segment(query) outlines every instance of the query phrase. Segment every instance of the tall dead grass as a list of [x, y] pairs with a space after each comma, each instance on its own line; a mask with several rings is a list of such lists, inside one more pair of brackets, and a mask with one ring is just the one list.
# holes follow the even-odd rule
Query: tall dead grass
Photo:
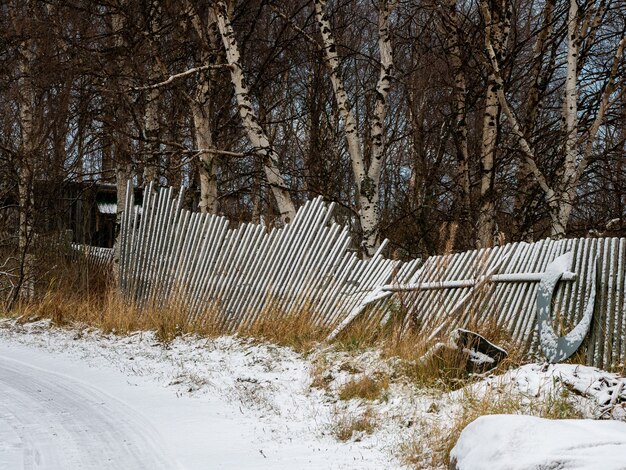
[[18, 318], [22, 322], [50, 319], [55, 326], [83, 325], [98, 328], [104, 332], [125, 335], [137, 331], [155, 331], [157, 338], [167, 344], [179, 335], [193, 334], [205, 337], [213, 337], [226, 334], [235, 334], [290, 347], [301, 352], [308, 352], [327, 336], [329, 330], [317, 326], [314, 320], [314, 314], [306, 307], [301, 311], [283, 312], [273, 302], [257, 315], [257, 319], [234, 328], [225, 323], [218, 306], [198, 316], [189, 315], [187, 307], [183, 304], [171, 304], [161, 305], [150, 301], [141, 307], [125, 301], [106, 282], [92, 289], [75, 289], [69, 281], [61, 283], [51, 282], [44, 294], [37, 298], [27, 302], [21, 301], [17, 303], [8, 311], [0, 312], [0, 315]]
[[[468, 355], [459, 349], [441, 348], [436, 354], [431, 354], [432, 350], [437, 347], [439, 341], [447, 342], [447, 332], [438, 338], [430, 339], [430, 332], [420, 330], [404, 323], [404, 318], [400, 317], [379, 328], [373, 328], [368, 322], [357, 320], [339, 335], [334, 342], [335, 348], [356, 353], [372, 348], [380, 349], [383, 359], [400, 359], [396, 362], [396, 375], [407, 379], [421, 387], [432, 388], [448, 391], [460, 388], [475, 380], [479, 380], [480, 376], [471, 372], [468, 366]], [[491, 373], [501, 373], [509, 369], [517, 367], [524, 362], [525, 350], [522, 345], [518, 344], [507, 331], [499, 327], [494, 320], [488, 320], [479, 324], [475, 323], [468, 325], [468, 329], [481, 335], [494, 344], [503, 347], [509, 354]]]
[[316, 323], [315, 318], [315, 313], [307, 304], [300, 310], [285, 311], [277, 306], [276, 302], [270, 302], [257, 316], [254, 322], [245, 324], [236, 330], [239, 335], [247, 336], [290, 347], [296, 351], [308, 353], [329, 334], [330, 330]]
[[218, 334], [211, 312], [199, 318], [190, 318], [184, 308], [177, 306], [162, 306], [148, 305], [141, 309], [125, 302], [117, 295], [111, 291], [103, 294], [85, 296], [68, 294], [58, 290], [50, 290], [41, 299], [26, 303], [19, 303], [9, 314], [22, 322], [50, 319], [55, 326], [88, 326], [97, 328], [106, 333], [125, 335], [137, 331], [153, 330], [158, 339], [164, 343], [169, 343], [177, 336], [190, 333], [206, 336], [214, 336]]

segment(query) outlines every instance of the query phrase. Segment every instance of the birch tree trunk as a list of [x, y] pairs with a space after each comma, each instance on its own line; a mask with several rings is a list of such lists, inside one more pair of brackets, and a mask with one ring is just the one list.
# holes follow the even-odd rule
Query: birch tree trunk
[[[202, 213], [216, 214], [218, 210], [218, 191], [214, 163], [215, 155], [210, 151], [214, 148], [212, 128], [212, 87], [215, 80], [214, 68], [202, 71], [198, 74], [195, 95], [189, 98], [193, 118], [195, 145], [198, 150], [200, 189], [200, 195], [199, 208]], [[200, 41], [199, 61], [202, 66], [215, 65], [218, 46], [218, 36], [216, 20], [213, 10], [209, 10], [206, 29], [204, 28], [199, 14], [189, 2], [185, 2], [191, 16], [191, 23]]]
[[[554, 52], [549, 56], [547, 64], [544, 64], [544, 59], [553, 29], [554, 15], [556, 0], [547, 0], [544, 5], [542, 13], [542, 27], [539, 32], [533, 48], [533, 58], [530, 75], [532, 81], [528, 93], [526, 115], [524, 120], [523, 129], [525, 135], [530, 136], [535, 134], [538, 115], [548, 82], [547, 75], [553, 71], [556, 57], [554, 40], [550, 40]], [[535, 200], [529, 201], [528, 196], [531, 191], [534, 182], [531, 169], [523, 158], [519, 163], [517, 178], [518, 191], [516, 195], [515, 206], [517, 229], [521, 241], [533, 242], [534, 238], [534, 232], [530, 221], [533, 217], [533, 212], [537, 209]]]
[[[146, 157], [144, 163], [144, 185], [154, 182], [158, 184], [159, 180], [160, 155], [159, 152], [160, 147], [159, 140], [159, 95], [160, 93], [158, 88], [152, 88], [146, 92], [145, 116], [144, 125], [146, 144]], [[151, 84], [157, 80], [160, 74], [160, 70], [157, 63], [158, 57], [158, 51], [157, 46], [159, 26], [161, 11], [159, 0], [151, 0], [149, 7], [149, 41], [152, 52], [152, 59], [149, 67], [148, 76], [148, 80]]]
[[218, 28], [226, 54], [226, 58], [229, 65], [231, 78], [235, 91], [239, 114], [248, 137], [251, 143], [255, 148], [257, 154], [262, 157], [265, 175], [275, 200], [283, 223], [287, 223], [295, 217], [296, 209], [288, 190], [288, 186], [281, 174], [279, 168], [279, 156], [261, 127], [254, 112], [240, 62], [240, 53], [224, 0], [216, 2], [213, 7], [217, 20]]
[[[132, 176], [132, 160], [130, 150], [131, 145], [125, 127], [130, 121], [126, 107], [115, 102], [114, 98], [110, 98], [114, 103], [110, 106], [115, 109], [114, 115], [116, 120], [116, 126], [121, 127], [122, 131], [116, 131], [115, 139], [115, 173], [117, 206], [116, 213], [116, 231], [121, 225], [127, 193], [127, 185]], [[127, 46], [123, 33], [126, 26], [124, 16], [121, 12], [114, 12], [111, 17], [111, 30], [114, 46], [120, 51]], [[116, 64], [120, 77], [114, 78], [113, 87], [119, 91], [129, 89], [129, 84], [126, 77], [130, 76], [129, 65], [123, 58], [118, 58]], [[119, 278], [119, 237], [117, 233], [113, 248], [113, 275], [116, 282]], [[120, 6], [124, 9], [127, 0], [122, 0]]]
[[[143, 181], [146, 186], [151, 182], [158, 183], [159, 179], [159, 145], [158, 141], [159, 135], [159, 122], [158, 117], [159, 109], [159, 95], [158, 91], [152, 90], [147, 93], [146, 100], [145, 119], [144, 123], [145, 133], [145, 137], [147, 141], [145, 146], [146, 156], [144, 163]], [[150, 76], [155, 77], [155, 71], [153, 68]]]
[[376, 101], [370, 129], [371, 145], [371, 156], [369, 168], [366, 164], [356, 119], [350, 105], [346, 90], [340, 75], [340, 62], [330, 24], [326, 11], [326, 0], [315, 0], [314, 5], [316, 18], [323, 42], [325, 59], [338, 108], [342, 121], [354, 178], [357, 188], [357, 203], [361, 228], [363, 233], [361, 247], [365, 257], [372, 257], [380, 243], [380, 178], [385, 156], [384, 136], [387, 99], [391, 84], [393, 69], [392, 47], [389, 32], [389, 18], [397, 2], [390, 0], [381, 0], [379, 4], [379, 20], [378, 24], [380, 63], [379, 76], [376, 87]]
[[213, 148], [212, 132], [210, 120], [210, 109], [207, 104], [203, 105], [195, 101], [191, 105], [194, 125], [196, 145], [197, 149], [201, 152], [199, 156], [200, 199], [199, 206], [201, 213], [217, 214], [217, 183], [213, 167], [214, 155], [208, 150]]
[[578, 10], [577, 0], [571, 0], [568, 13], [567, 48], [567, 55], [565, 91], [562, 114], [565, 129], [564, 156], [564, 164], [557, 170], [555, 189], [555, 201], [550, 201], [551, 237], [557, 239], [565, 237], [565, 233], [573, 205], [573, 200], [575, 193], [573, 186], [577, 160], [578, 118], [578, 110], [577, 106], [578, 90], [577, 82], [578, 72], [578, 56], [580, 41], [579, 37]]
[[[481, 174], [478, 222], [478, 234], [477, 241], [478, 247], [489, 247], [493, 245], [496, 229], [494, 194], [494, 188], [495, 176], [494, 169], [497, 144], [500, 128], [500, 106], [498, 98], [498, 80], [493, 70], [491, 70], [488, 77], [483, 120], [483, 131], [481, 145], [481, 158], [480, 162]], [[489, 7], [486, 0], [482, 0], [484, 8], [488, 8], [492, 11], [489, 23], [485, 18], [485, 41], [492, 44], [497, 60], [501, 63], [506, 54], [510, 29], [510, 16], [508, 0], [493, 0]]]
[[385, 159], [385, 122], [387, 106], [387, 100], [393, 75], [393, 67], [392, 46], [389, 31], [389, 18], [396, 4], [395, 0], [381, 0], [379, 6], [378, 32], [379, 36], [378, 42], [380, 58], [380, 65], [379, 76], [376, 87], [376, 94], [375, 107], [370, 128], [371, 146], [371, 158], [366, 178], [362, 180], [359, 190], [359, 203], [361, 210], [361, 225], [363, 232], [362, 249], [368, 256], [372, 256], [380, 244], [380, 207], [379, 200], [382, 166]]
[[[580, 27], [578, 23], [578, 6], [575, 0], [571, 0], [568, 15], [568, 29], [566, 79], [562, 115], [566, 136], [563, 146], [564, 162], [557, 170], [554, 182], [550, 184], [542, 171], [538, 167], [534, 150], [509, 105], [504, 92], [498, 57], [488, 35], [486, 45], [493, 72], [496, 78], [498, 99], [511, 125], [513, 133], [517, 138], [524, 157], [525, 163], [542, 190], [549, 210], [551, 222], [551, 236], [555, 238], [564, 238], [576, 195], [576, 188], [588, 164], [598, 131], [611, 104], [611, 96], [615, 90], [615, 81], [626, 49], [626, 36], [622, 36], [614, 53], [611, 68], [601, 93], [600, 102], [595, 118], [585, 134], [585, 146], [583, 152], [578, 153], [579, 137], [579, 123], [577, 113], [577, 100], [578, 96], [577, 76], [581, 65], [579, 61], [580, 37], [595, 35], [594, 29], [599, 23], [595, 19], [604, 8], [602, 1], [596, 12], [587, 12], [587, 18]], [[491, 13], [483, 1], [481, 5], [486, 22], [491, 23]]]
[[17, 97], [16, 97], [20, 137], [16, 163], [17, 177], [19, 219], [17, 244], [18, 250], [18, 278], [13, 290], [9, 304], [9, 308], [21, 297], [25, 299], [30, 299], [34, 296], [35, 282], [34, 276], [35, 260], [31, 248], [33, 236], [34, 204], [34, 181], [36, 157], [35, 153], [38, 147], [35, 113], [35, 86], [33, 82], [33, 68], [36, 57], [36, 44], [29, 31], [30, 24], [29, 19], [35, 15], [33, 2], [15, 0], [7, 6], [14, 32], [19, 40], [17, 47]]

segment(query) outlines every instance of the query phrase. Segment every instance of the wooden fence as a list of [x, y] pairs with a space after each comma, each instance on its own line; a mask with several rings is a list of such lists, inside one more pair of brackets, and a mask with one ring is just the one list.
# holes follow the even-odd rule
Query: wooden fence
[[[583, 346], [586, 363], [600, 367], [606, 367], [626, 364], [626, 239], [622, 238], [543, 240], [533, 243], [515, 243], [493, 248], [429, 257], [407, 282], [411, 285], [420, 285], [420, 289], [396, 289], [395, 295], [409, 313], [407, 321], [424, 334], [433, 336], [437, 333], [446, 333], [457, 327], [474, 327], [479, 329], [483, 326], [490, 325], [505, 329], [531, 353], [540, 354], [537, 319], [537, 296], [538, 282], [527, 280], [530, 274], [541, 275], [552, 261], [563, 253], [572, 251], [573, 261], [570, 271], [574, 273], [573, 279], [559, 281], [552, 305], [553, 325], [561, 325], [563, 335], [580, 322], [591, 296], [591, 290], [596, 288], [595, 305], [591, 329]], [[381, 321], [386, 313], [374, 302], [371, 307], [361, 313], [375, 321]], [[594, 268], [597, 268], [597, 279], [593, 282]]]
[[[357, 317], [374, 325], [384, 324], [395, 312], [405, 316], [405, 321], [426, 335], [444, 335], [458, 327], [481, 327], [491, 325], [505, 329], [531, 353], [539, 353], [537, 318], [537, 282], [529, 281], [528, 276], [538, 278], [552, 261], [563, 253], [573, 251], [572, 276], [559, 282], [552, 310], [555, 324], [560, 324], [564, 334], [580, 322], [594, 286], [596, 290], [594, 317], [590, 332], [584, 344], [586, 363], [602, 367], [624, 364], [626, 360], [626, 238], [544, 240], [534, 243], [514, 243], [494, 248], [430, 257], [421, 266], [419, 260], [403, 263], [386, 259], [381, 254], [385, 241], [372, 259], [363, 262], [350, 250], [348, 230], [331, 221], [333, 204], [327, 205], [318, 197], [300, 208], [292, 222], [283, 227], [270, 230], [259, 224], [244, 224], [232, 229], [224, 217], [190, 212], [182, 208], [182, 192], [175, 194], [172, 188], [152, 189], [146, 190], [142, 208], [135, 208], [133, 191], [128, 191], [119, 239], [119, 288], [125, 298], [140, 305], [148, 303], [181, 305], [194, 317], [210, 314], [216, 315], [223, 330], [234, 332], [252, 325], [268, 311], [310, 315], [319, 327], [339, 331]], [[112, 251], [88, 253], [96, 266], [111, 266]], [[597, 283], [589, 282], [595, 266], [597, 270]], [[381, 288], [395, 291], [391, 299]], [[404, 284], [420, 288], [403, 289]]]
[[133, 191], [128, 191], [120, 233], [119, 288], [127, 300], [142, 305], [149, 302], [159, 305], [174, 304], [185, 307], [192, 317], [210, 314], [217, 317], [221, 327], [230, 332], [251, 326], [267, 311], [311, 315], [314, 322], [320, 326], [330, 328], [339, 322], [377, 286], [391, 281], [393, 276], [399, 283], [408, 280], [419, 267], [419, 260], [406, 263], [385, 259], [381, 254], [386, 242], [370, 260], [362, 261], [349, 249], [350, 239], [347, 229], [331, 221], [333, 204], [327, 205], [319, 198], [309, 201], [299, 209], [293, 221], [284, 227], [268, 230], [262, 225], [245, 223], [231, 230], [227, 218], [207, 214], [193, 213], [182, 208], [182, 190], [176, 197], [172, 188], [163, 188], [157, 191], [150, 187], [145, 192], [142, 211], [134, 210]]

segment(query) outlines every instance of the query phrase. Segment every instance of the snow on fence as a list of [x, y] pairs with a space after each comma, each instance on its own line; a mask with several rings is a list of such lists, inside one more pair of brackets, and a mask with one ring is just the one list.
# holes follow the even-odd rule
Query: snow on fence
[[128, 191], [120, 230], [119, 287], [126, 299], [141, 305], [152, 302], [158, 305], [173, 304], [185, 307], [192, 317], [214, 314], [223, 329], [233, 331], [252, 326], [266, 311], [309, 314], [317, 325], [329, 328], [338, 323], [377, 286], [390, 282], [393, 276], [399, 282], [406, 282], [419, 267], [419, 259], [406, 263], [385, 259], [381, 254], [385, 241], [371, 260], [363, 261], [348, 249], [350, 238], [347, 229], [331, 221], [333, 204], [327, 205], [319, 198], [309, 201], [299, 209], [293, 221], [283, 227], [267, 231], [263, 225], [247, 223], [230, 230], [228, 220], [222, 216], [194, 213], [182, 208], [182, 190], [176, 198], [172, 187], [157, 190], [147, 187], [141, 212], [134, 210], [134, 191]]
[[[626, 238], [602, 238], [593, 239], [542, 240], [532, 244], [520, 242], [493, 248], [429, 257], [407, 282], [408, 286], [383, 286], [377, 291], [392, 290], [408, 313], [407, 320], [426, 335], [434, 336], [459, 327], [494, 325], [505, 328], [511, 335], [531, 352], [539, 352], [537, 292], [540, 280], [548, 265], [564, 253], [572, 251], [572, 265], [558, 283], [553, 300], [552, 312], [553, 324], [562, 326], [564, 334], [581, 322], [587, 304], [593, 302], [591, 291], [596, 288], [595, 305], [591, 329], [584, 345], [587, 364], [602, 367], [626, 363]], [[378, 322], [386, 314], [374, 303], [361, 313]]]

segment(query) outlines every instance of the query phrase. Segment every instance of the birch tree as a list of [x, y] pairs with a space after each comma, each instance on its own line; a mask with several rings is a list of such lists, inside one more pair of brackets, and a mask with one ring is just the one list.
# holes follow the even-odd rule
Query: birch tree
[[[585, 47], [591, 47], [588, 41], [592, 40], [601, 22], [606, 3], [601, 1], [597, 8], [588, 8], [584, 18], [580, 18], [577, 0], [570, 0], [567, 19], [567, 48], [565, 72], [566, 72], [562, 109], [562, 124], [564, 132], [563, 153], [563, 163], [559, 165], [552, 182], [548, 179], [537, 163], [537, 155], [510, 106], [504, 90], [499, 58], [490, 40], [486, 42], [487, 50], [496, 82], [498, 99], [517, 139], [525, 162], [536, 181], [542, 190], [549, 209], [551, 237], [556, 238], [564, 238], [575, 200], [577, 187], [591, 157], [595, 140], [607, 112], [612, 103], [612, 96], [616, 89], [616, 78], [623, 59], [626, 36], [623, 31], [614, 52], [608, 72], [601, 91], [597, 109], [589, 127], [581, 130], [578, 109], [579, 89], [578, 78], [581, 67], [581, 46], [582, 38], [586, 38]], [[483, 1], [481, 5], [486, 24], [490, 24], [492, 20], [490, 12]]]
[[[159, 88], [151, 88], [146, 93], [144, 129], [144, 137], [146, 141], [146, 156], [144, 164], [144, 185], [153, 182], [158, 184], [159, 178], [160, 155], [159, 128]], [[151, 52], [148, 66], [148, 80], [154, 82], [160, 75], [161, 69], [158, 64], [158, 46], [161, 11], [160, 0], [150, 0], [148, 7], [147, 23], [148, 47]]]
[[[480, 192], [478, 222], [478, 247], [488, 247], [493, 245], [493, 241], [496, 234], [496, 222], [494, 189], [496, 152], [500, 130], [500, 117], [501, 111], [498, 99], [498, 78], [492, 69], [490, 70], [487, 80], [483, 119], [480, 166]], [[489, 18], [485, 17], [485, 37], [486, 45], [492, 49], [499, 63], [503, 62], [506, 58], [511, 25], [511, 5], [508, 0], [481, 0], [482, 10], [489, 12]]]
[[[20, 134], [20, 144], [18, 164], [19, 220], [18, 245], [21, 263], [20, 270], [20, 279], [14, 294], [14, 299], [20, 294], [27, 298], [33, 297], [34, 291], [34, 261], [33, 256], [29, 251], [33, 236], [34, 186], [34, 167], [36, 160], [35, 152], [37, 148], [34, 109], [33, 63], [35, 58], [35, 41], [26, 33], [18, 46], [19, 77], [17, 82], [18, 86], [18, 99]], [[25, 9], [29, 14], [33, 14], [32, 5], [29, 1]], [[14, 6], [12, 10], [13, 14], [21, 8]], [[13, 17], [15, 22], [19, 22], [18, 18]]]
[[[198, 72], [196, 79], [196, 85], [193, 95], [187, 97], [191, 107], [194, 129], [195, 140], [199, 163], [200, 195], [199, 207], [201, 212], [216, 214], [218, 207], [218, 189], [214, 166], [215, 154], [212, 150], [214, 146], [213, 139], [212, 119], [213, 111], [213, 89], [216, 79], [214, 67], [210, 67]], [[189, 2], [185, 2], [193, 29], [199, 41], [198, 62], [200, 66], [215, 66], [217, 61], [218, 45], [219, 34], [217, 30], [217, 21], [213, 9], [209, 9], [205, 27], [200, 14]]]
[[238, 110], [244, 128], [248, 137], [256, 152], [263, 161], [264, 171], [267, 181], [276, 203], [282, 222], [286, 223], [294, 219], [296, 209], [288, 190], [288, 186], [280, 171], [279, 156], [259, 122], [253, 108], [243, 70], [240, 61], [240, 54], [238, 44], [230, 20], [229, 12], [225, 1], [217, 1], [213, 6], [218, 28], [225, 52], [232, 83], [234, 87]]
[[[117, 203], [116, 214], [116, 227], [120, 227], [126, 202], [128, 183], [132, 176], [132, 168], [131, 145], [128, 129], [131, 124], [128, 108], [124, 94], [129, 87], [129, 79], [131, 75], [129, 62], [122, 56], [118, 56], [111, 66], [115, 72], [109, 81], [113, 92], [103, 96], [107, 104], [106, 109], [111, 110], [111, 115], [107, 117], [108, 124], [105, 128], [111, 132], [112, 148], [110, 152], [114, 154], [109, 156], [115, 166], [116, 199]], [[127, 46], [124, 33], [129, 26], [126, 21], [123, 13], [127, 6], [126, 0], [121, 0], [119, 8], [111, 11], [110, 22], [110, 40], [115, 48], [120, 51], [125, 50]], [[114, 247], [114, 256], [113, 273], [116, 280], [119, 274], [119, 242], [117, 238]]]
[[[555, 19], [556, 0], [546, 0], [541, 13], [541, 22], [538, 26], [538, 30], [532, 51], [532, 59], [528, 76], [530, 81], [527, 94], [525, 117], [521, 123], [524, 134], [528, 136], [533, 145], [536, 136], [539, 114], [544, 101], [550, 78], [554, 74], [559, 40], [557, 41], [553, 34]], [[528, 197], [532, 190], [534, 181], [532, 171], [526, 161], [521, 159], [517, 173], [518, 188], [515, 203], [515, 212], [517, 216], [516, 226], [520, 240], [532, 242], [533, 238], [532, 221], [537, 208], [536, 202]]]
[[322, 38], [324, 54], [339, 113], [341, 117], [357, 193], [357, 204], [362, 234], [361, 246], [364, 256], [371, 257], [378, 247], [380, 240], [380, 206], [379, 206], [381, 174], [385, 158], [385, 120], [387, 108], [387, 98], [391, 85], [393, 70], [392, 48], [389, 27], [389, 19], [396, 5], [395, 0], [380, 0], [379, 5], [378, 32], [378, 43], [380, 58], [380, 70], [375, 92], [375, 106], [371, 118], [370, 136], [371, 140], [371, 153], [368, 164], [365, 157], [357, 122], [352, 109], [340, 71], [340, 60], [330, 22], [327, 13], [327, 0], [315, 0], [314, 4], [316, 21]]

